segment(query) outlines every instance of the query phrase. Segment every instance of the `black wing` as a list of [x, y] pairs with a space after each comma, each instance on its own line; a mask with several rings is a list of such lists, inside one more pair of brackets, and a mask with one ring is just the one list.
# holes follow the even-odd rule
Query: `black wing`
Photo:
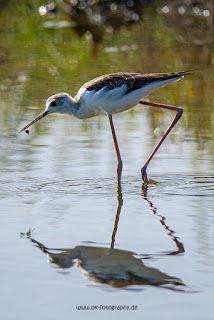
[[125, 84], [127, 85], [127, 89], [126, 94], [141, 88], [153, 82], [158, 81], [165, 80], [182, 77], [182, 76], [190, 74], [194, 72], [194, 70], [188, 70], [186, 71], [177, 72], [171, 73], [154, 73], [150, 74], [130, 73], [116, 73], [104, 75], [98, 77], [84, 84], [81, 88], [85, 88], [89, 91], [94, 90], [98, 91], [104, 87], [106, 87], [110, 90], [114, 89], [121, 86]]

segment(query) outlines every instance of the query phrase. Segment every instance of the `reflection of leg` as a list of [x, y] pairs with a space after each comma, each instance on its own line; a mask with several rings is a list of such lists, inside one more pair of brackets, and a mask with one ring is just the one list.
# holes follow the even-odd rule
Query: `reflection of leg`
[[146, 170], [149, 163], [155, 154], [158, 149], [172, 129], [181, 117], [183, 112], [183, 109], [179, 107], [166, 105], [164, 104], [160, 104], [143, 101], [140, 101], [139, 103], [150, 106], [155, 107], [163, 108], [165, 109], [177, 111], [177, 113], [174, 118], [170, 125], [167, 129], [162, 137], [149, 157], [141, 169], [142, 179], [145, 181], [143, 182], [148, 182], [148, 180]]
[[117, 230], [120, 214], [122, 205], [123, 205], [122, 192], [121, 186], [119, 185], [118, 185], [118, 189], [117, 190], [118, 194], [117, 197], [118, 201], [118, 205], [116, 214], [115, 219], [114, 227], [112, 235], [111, 248], [115, 247], [114, 246], [115, 238]]
[[117, 169], [117, 177], [118, 187], [121, 183], [122, 166], [122, 160], [121, 158], [118, 144], [115, 131], [113, 122], [112, 117], [112, 115], [110, 114], [108, 114], [109, 118], [110, 124], [111, 129], [114, 143], [117, 157], [118, 162]]
[[153, 213], [154, 214], [160, 217], [160, 222], [163, 226], [168, 232], [167, 233], [172, 239], [175, 243], [178, 250], [170, 252], [166, 255], [174, 255], [179, 254], [185, 252], [184, 246], [183, 245], [178, 239], [178, 237], [174, 236], [174, 232], [175, 233], [170, 227], [166, 225], [166, 218], [163, 216], [157, 213], [157, 209], [153, 204], [148, 198], [147, 194], [148, 186], [147, 184], [143, 184], [142, 187], [142, 194], [144, 198], [147, 202], [151, 208]]

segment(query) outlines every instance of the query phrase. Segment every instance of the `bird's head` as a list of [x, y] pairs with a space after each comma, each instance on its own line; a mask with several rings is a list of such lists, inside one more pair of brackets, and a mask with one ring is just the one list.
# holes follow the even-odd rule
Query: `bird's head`
[[49, 113], [47, 114], [54, 113], [67, 113], [68, 108], [72, 98], [71, 97], [69, 94], [61, 92], [50, 97], [46, 100], [46, 105], [45, 112]]
[[54, 113], [66, 113], [68, 112], [69, 104], [70, 103], [72, 98], [66, 93], [59, 93], [49, 97], [46, 101], [46, 105], [45, 110], [32, 121], [19, 131], [20, 132], [24, 131], [36, 122], [44, 117], [49, 114]]

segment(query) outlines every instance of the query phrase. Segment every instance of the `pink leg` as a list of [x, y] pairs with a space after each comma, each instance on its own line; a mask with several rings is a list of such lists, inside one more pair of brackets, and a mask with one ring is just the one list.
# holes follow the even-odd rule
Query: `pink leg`
[[122, 161], [120, 153], [118, 144], [115, 131], [113, 123], [112, 116], [111, 114], [108, 114], [109, 119], [110, 123], [111, 130], [112, 134], [115, 147], [117, 157], [118, 161], [117, 170], [117, 180], [119, 187], [121, 183], [122, 166]]
[[177, 111], [177, 113], [174, 118], [170, 125], [167, 129], [162, 137], [149, 157], [141, 169], [142, 178], [144, 182], [148, 182], [148, 180], [146, 170], [148, 165], [155, 154], [157, 150], [158, 150], [162, 143], [175, 125], [181, 117], [183, 113], [183, 109], [179, 107], [162, 104], [153, 103], [144, 101], [140, 101], [139, 103], [150, 106], [155, 107], [163, 108], [165, 109]]

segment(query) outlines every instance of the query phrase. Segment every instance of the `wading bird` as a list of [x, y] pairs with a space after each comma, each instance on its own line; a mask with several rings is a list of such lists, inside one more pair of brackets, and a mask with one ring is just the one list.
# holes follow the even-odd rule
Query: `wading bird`
[[185, 71], [169, 73], [154, 73], [150, 74], [130, 73], [123, 73], [123, 72], [104, 75], [98, 77], [82, 85], [74, 98], [68, 94], [63, 92], [53, 95], [47, 99], [46, 104], [45, 111], [24, 127], [20, 132], [24, 130], [28, 133], [30, 132], [26, 129], [44, 117], [52, 113], [70, 114], [80, 119], [84, 119], [107, 113], [109, 120], [112, 134], [118, 162], [117, 167], [117, 176], [118, 186], [121, 182], [122, 166], [122, 161], [113, 123], [112, 114], [128, 110], [138, 104], [138, 103], [150, 106], [173, 110], [177, 112], [170, 125], [141, 169], [142, 178], [144, 182], [148, 182], [147, 174], [146, 170], [149, 163], [160, 146], [182, 115], [183, 109], [179, 107], [162, 104], [143, 101], [141, 99], [156, 90], [178, 80], [179, 80], [185, 76], [194, 72], [194, 69]]

